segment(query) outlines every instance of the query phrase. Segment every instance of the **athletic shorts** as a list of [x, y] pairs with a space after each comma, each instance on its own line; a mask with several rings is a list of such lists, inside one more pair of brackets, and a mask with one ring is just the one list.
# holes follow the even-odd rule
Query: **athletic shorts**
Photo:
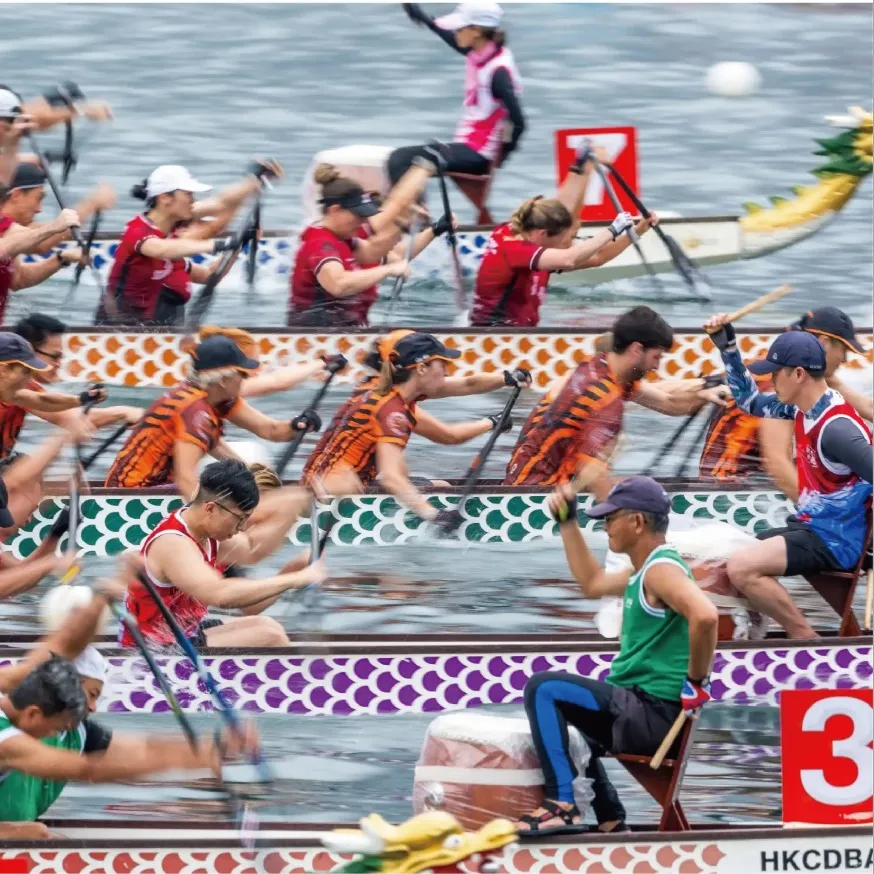
[[203, 648], [207, 646], [206, 631], [212, 628], [222, 626], [224, 623], [222, 619], [214, 618], [207, 618], [200, 622], [196, 633], [189, 637], [189, 640], [195, 648]]
[[842, 570], [822, 538], [807, 525], [790, 517], [785, 527], [768, 530], [757, 535], [759, 541], [782, 536], [786, 543], [787, 565], [783, 575], [788, 576], [802, 575], [826, 571]]

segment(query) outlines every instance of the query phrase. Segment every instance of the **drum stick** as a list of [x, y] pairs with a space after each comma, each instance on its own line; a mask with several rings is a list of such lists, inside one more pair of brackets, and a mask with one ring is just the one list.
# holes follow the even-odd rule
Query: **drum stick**
[[661, 767], [662, 763], [671, 747], [684, 726], [687, 717], [686, 710], [681, 710], [650, 762], [650, 768], [656, 770]]
[[770, 292], [765, 294], [728, 316], [728, 322], [734, 322], [751, 313], [755, 312], [784, 296], [793, 290], [792, 286], [788, 284], [784, 284]]

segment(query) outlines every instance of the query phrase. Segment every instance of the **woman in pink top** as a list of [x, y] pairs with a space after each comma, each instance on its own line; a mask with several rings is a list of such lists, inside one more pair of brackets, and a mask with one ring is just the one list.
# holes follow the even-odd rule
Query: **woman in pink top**
[[[415, 23], [425, 25], [456, 51], [465, 56], [466, 66], [463, 114], [449, 147], [447, 172], [454, 172], [486, 175], [492, 165], [499, 166], [516, 147], [525, 129], [525, 122], [519, 101], [521, 80], [511, 52], [505, 45], [505, 34], [499, 27], [503, 13], [501, 7], [489, 0], [460, 3], [452, 13], [435, 20], [426, 14], [418, 4], [403, 4], [406, 13]], [[417, 155], [423, 155], [424, 145], [398, 148], [389, 157], [387, 171], [393, 185], [401, 177]], [[511, 126], [510, 138], [505, 141], [505, 128], [508, 121]]]

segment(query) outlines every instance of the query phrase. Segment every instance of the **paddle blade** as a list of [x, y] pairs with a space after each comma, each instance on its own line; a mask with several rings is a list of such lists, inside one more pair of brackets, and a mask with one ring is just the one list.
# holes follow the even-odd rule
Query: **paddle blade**
[[694, 293], [703, 300], [712, 300], [713, 292], [709, 282], [698, 266], [693, 262], [674, 238], [667, 234], [663, 234], [663, 240], [668, 249], [672, 261], [685, 282]]

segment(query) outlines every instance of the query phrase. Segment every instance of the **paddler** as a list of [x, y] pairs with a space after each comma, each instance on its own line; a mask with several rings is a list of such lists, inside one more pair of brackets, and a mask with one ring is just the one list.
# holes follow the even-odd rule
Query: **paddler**
[[[119, 242], [107, 288], [108, 300], [101, 301], [95, 319], [96, 324], [119, 323], [152, 324], [167, 280], [185, 270], [193, 283], [205, 283], [219, 265], [218, 260], [210, 265], [196, 265], [186, 260], [195, 255], [211, 255], [237, 249], [243, 241], [236, 233], [213, 239], [201, 239], [197, 234], [186, 238], [184, 226], [213, 214], [237, 210], [246, 198], [261, 191], [261, 176], [277, 177], [282, 171], [274, 162], [255, 162], [243, 180], [229, 187], [213, 198], [196, 201], [193, 195], [211, 190], [212, 186], [200, 182], [182, 165], [163, 165], [155, 169], [143, 182], [132, 187], [131, 195], [146, 202], [146, 211], [128, 223]], [[172, 284], [175, 294], [183, 293], [174, 277]], [[107, 312], [114, 307], [118, 312], [114, 314]]]
[[[288, 487], [272, 490], [262, 498], [253, 473], [243, 462], [231, 459], [208, 464], [200, 474], [198, 489], [191, 503], [170, 514], [146, 537], [141, 549], [148, 576], [194, 646], [224, 647], [285, 646], [290, 644], [284, 629], [272, 618], [260, 615], [287, 590], [323, 580], [326, 575], [323, 560], [307, 566], [310, 554], [304, 553], [285, 565], [276, 576], [261, 580], [223, 577], [217, 566], [243, 566], [255, 564], [283, 546], [289, 529], [311, 501], [311, 491]], [[172, 644], [175, 639], [146, 588], [134, 583], [129, 592], [126, 608], [138, 621], [144, 637], [157, 644]], [[243, 616], [219, 619], [206, 619], [209, 607], [241, 609]], [[324, 486], [342, 494], [350, 478], [339, 475], [329, 478]], [[261, 501], [271, 511], [260, 513], [257, 523], [249, 520]], [[133, 646], [134, 642], [125, 628], [121, 630], [120, 645]]]
[[[572, 480], [582, 467], [600, 456], [621, 432], [625, 401], [631, 401], [664, 414], [676, 416], [689, 414], [708, 401], [720, 402], [716, 390], [704, 390], [704, 380], [648, 383], [644, 378], [658, 369], [662, 356], [673, 346], [673, 329], [661, 316], [649, 307], [638, 306], [620, 316], [612, 328], [611, 349], [582, 362], [540, 402], [527, 420], [508, 464], [504, 485], [555, 485]], [[608, 477], [591, 483], [594, 495], [602, 498], [611, 485]]]
[[478, 269], [472, 308], [471, 325], [486, 327], [503, 326], [534, 327], [539, 324], [540, 312], [551, 274], [599, 266], [612, 260], [628, 247], [631, 241], [627, 233], [632, 227], [640, 236], [659, 222], [655, 214], [635, 222], [627, 212], [620, 213], [609, 226], [585, 241], [573, 243], [579, 223], [578, 217], [593, 168], [592, 159], [599, 151], [586, 144], [581, 147], [573, 164], [555, 199], [545, 199], [539, 196], [527, 200], [516, 210], [510, 221], [494, 228]]
[[[449, 147], [445, 172], [487, 176], [493, 167], [500, 166], [518, 146], [526, 125], [520, 102], [522, 83], [512, 53], [506, 45], [506, 34], [500, 27], [504, 13], [499, 5], [489, 0], [460, 3], [453, 12], [434, 20], [417, 4], [403, 4], [404, 10], [413, 22], [424, 25], [454, 50], [465, 57], [465, 89], [462, 116]], [[394, 184], [417, 158], [426, 153], [427, 145], [398, 148], [389, 156], [387, 170]], [[509, 137], [505, 129], [509, 121], [510, 126]]]
[[68, 782], [126, 782], [171, 769], [197, 770], [207, 768], [219, 775], [222, 761], [240, 754], [256, 752], [260, 743], [252, 724], [245, 724], [242, 744], [236, 735], [224, 730], [214, 738], [200, 738], [195, 751], [184, 738], [153, 734], [121, 734], [91, 719], [106, 683], [106, 660], [93, 646], [87, 646], [110, 603], [122, 596], [129, 578], [127, 572], [115, 580], [98, 582], [90, 603], [74, 612], [60, 629], [38, 644], [20, 663], [0, 670], [0, 744], [0, 837], [4, 840], [38, 840], [54, 837], [38, 819], [57, 800]]
[[575, 803], [573, 785], [578, 775], [569, 753], [568, 725], [578, 728], [591, 754], [585, 774], [594, 793], [593, 807], [600, 832], [627, 831], [624, 808], [600, 760], [605, 753], [653, 756], [681, 710], [693, 718], [710, 698], [709, 676], [717, 639], [718, 613], [697, 584], [690, 569], [676, 550], [665, 543], [671, 502], [663, 487], [649, 477], [632, 476], [614, 486], [604, 502], [586, 511], [589, 517], [604, 519], [610, 550], [627, 555], [633, 567], [610, 573], [601, 568], [577, 524], [576, 497], [568, 486], [562, 486], [550, 497], [549, 506], [558, 523], [570, 568], [586, 599], [614, 596], [623, 597], [623, 617], [619, 654], [613, 659], [606, 682], [562, 672], [536, 673], [525, 686], [525, 709], [545, 779], [545, 800], [539, 808], [519, 819], [517, 829], [524, 834], [550, 835], [585, 831], [584, 814]]
[[[798, 491], [797, 511], [784, 526], [757, 534], [760, 544], [733, 554], [726, 565], [730, 581], [761, 612], [776, 620], [791, 638], [816, 638], [816, 633], [777, 577], [853, 569], [867, 545], [865, 537], [870, 525], [872, 488], [872, 431], [852, 405], [826, 383], [827, 359], [823, 344], [808, 331], [791, 331], [780, 335], [772, 343], [765, 358], [746, 367], [737, 348], [735, 332], [725, 313], [713, 316], [704, 326], [720, 353], [725, 366], [728, 385], [740, 410], [758, 417], [793, 421]], [[765, 394], [758, 389], [754, 375], [771, 374], [775, 392]]]
[[[439, 443], [461, 444], [497, 428], [500, 416], [491, 416], [469, 422], [446, 425], [423, 415], [418, 408], [419, 403], [442, 392], [446, 381], [446, 364], [460, 357], [461, 352], [447, 347], [431, 334], [415, 332], [397, 339], [383, 361], [380, 377], [373, 388], [360, 393], [346, 406], [341, 420], [332, 426], [333, 433], [318, 453], [311, 456], [306, 467], [306, 479], [323, 478], [344, 465], [354, 470], [366, 487], [377, 479], [384, 488], [423, 519], [433, 521], [438, 513], [411, 481], [403, 452], [413, 432]], [[507, 419], [506, 429], [512, 428], [512, 420]]]
[[[324, 431], [306, 461], [301, 476], [301, 482], [306, 484], [312, 472], [318, 465], [323, 454], [349, 412], [360, 398], [378, 385], [384, 362], [390, 358], [398, 341], [416, 332], [408, 329], [398, 329], [374, 341], [363, 363], [368, 370], [347, 400], [340, 406], [328, 428]], [[504, 387], [516, 385], [517, 379], [527, 386], [531, 383], [531, 374], [523, 368], [516, 368], [492, 374], [479, 374], [465, 377], [447, 376], [440, 387], [428, 399], [467, 396], [495, 391]], [[439, 444], [456, 443], [459, 435], [459, 428], [464, 426], [443, 423], [431, 416], [417, 405], [416, 420], [413, 432]]]
[[[377, 298], [379, 283], [387, 277], [410, 275], [404, 247], [399, 242], [411, 209], [439, 164], [445, 162], [442, 144], [434, 144], [427, 156], [418, 159], [379, 206], [357, 181], [342, 176], [337, 167], [323, 163], [314, 168], [314, 182], [321, 187], [322, 219], [302, 231], [291, 274], [288, 325], [347, 327], [367, 325], [369, 310]], [[410, 256], [414, 257], [436, 238], [447, 231], [449, 218], [443, 217], [419, 233]]]
[[[786, 420], [754, 417], [743, 412], [732, 399], [726, 406], [714, 408], [702, 451], [699, 473], [702, 478], [712, 478], [722, 481], [747, 481], [751, 478], [769, 476], [781, 491], [792, 501], [797, 501], [799, 494], [797, 471], [794, 458], [792, 424]], [[825, 379], [828, 386], [838, 391], [863, 419], [870, 422], [874, 417], [874, 404], [871, 397], [844, 384], [837, 375], [838, 368], [846, 362], [849, 352], [865, 354], [865, 349], [856, 337], [854, 325], [849, 316], [838, 308], [827, 306], [808, 311], [788, 329], [806, 331], [818, 339], [823, 346], [826, 357]], [[760, 392], [774, 391], [770, 373], [753, 376]]]
[[203, 456], [233, 457], [233, 453], [223, 440], [224, 420], [228, 421], [267, 440], [287, 442], [301, 430], [309, 430], [314, 427], [309, 418], [303, 415], [287, 422], [269, 418], [241, 398], [243, 381], [260, 369], [260, 362], [244, 354], [238, 345], [227, 336], [209, 336], [194, 348], [187, 378], [152, 404], [119, 452], [106, 478], [105, 486], [125, 488], [147, 487], [174, 483], [184, 497], [190, 498], [197, 489], [196, 469]]

